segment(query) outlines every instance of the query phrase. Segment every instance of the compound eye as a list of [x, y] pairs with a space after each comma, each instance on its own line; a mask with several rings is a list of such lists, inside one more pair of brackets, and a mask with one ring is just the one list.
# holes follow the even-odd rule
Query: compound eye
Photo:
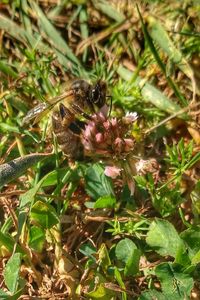
[[98, 103], [99, 101], [100, 96], [99, 89], [98, 88], [94, 88], [93, 90], [92, 88], [92, 97], [93, 103]]

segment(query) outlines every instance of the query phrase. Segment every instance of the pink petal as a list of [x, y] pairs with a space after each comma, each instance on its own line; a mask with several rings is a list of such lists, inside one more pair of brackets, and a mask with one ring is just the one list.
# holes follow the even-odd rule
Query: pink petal
[[120, 175], [121, 169], [115, 166], [106, 166], [104, 173], [105, 175], [114, 179], [118, 176]]
[[123, 117], [123, 120], [124, 124], [130, 124], [137, 120], [138, 116], [136, 112], [130, 112], [132, 113], [127, 113], [125, 117]]

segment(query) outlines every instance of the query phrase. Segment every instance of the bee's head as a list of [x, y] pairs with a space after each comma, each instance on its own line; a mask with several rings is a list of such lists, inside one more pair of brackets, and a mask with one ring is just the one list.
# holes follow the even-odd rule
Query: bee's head
[[99, 81], [96, 82], [96, 84], [92, 85], [89, 92], [89, 101], [93, 104], [100, 108], [105, 104], [106, 100], [106, 91], [107, 87], [105, 82], [99, 80]]

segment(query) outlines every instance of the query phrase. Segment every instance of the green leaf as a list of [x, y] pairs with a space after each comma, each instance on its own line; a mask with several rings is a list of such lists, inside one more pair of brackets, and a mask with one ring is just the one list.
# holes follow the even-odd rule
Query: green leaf
[[104, 197], [100, 197], [96, 202], [95, 201], [94, 208], [98, 209], [99, 208], [114, 208], [116, 204], [116, 198], [115, 198], [111, 196], [102, 196]]
[[[15, 243], [14, 239], [7, 233], [5, 235], [4, 233], [0, 231], [0, 247], [3, 246], [11, 253], [12, 253]], [[25, 254], [24, 250], [22, 250], [22, 248], [18, 245], [17, 244], [16, 250], [17, 252], [21, 252], [19, 253]]]
[[90, 292], [87, 294], [89, 298], [89, 299], [93, 299], [108, 300], [112, 299], [113, 293], [113, 292], [108, 289], [106, 289], [102, 283], [100, 283], [95, 290]]
[[93, 255], [92, 254], [96, 253], [96, 249], [93, 245], [89, 243], [84, 243], [86, 244], [81, 245], [79, 249], [79, 251], [87, 257], [89, 257], [93, 259], [94, 260], [95, 260]]
[[0, 129], [2, 132], [9, 133], [9, 132], [16, 133], [20, 133], [20, 131], [18, 127], [16, 126], [5, 123], [0, 123]]
[[88, 297], [88, 299], [93, 299], [108, 300], [112, 299], [112, 298], [114, 295], [113, 291], [109, 289], [105, 288], [104, 284], [106, 281], [106, 280], [101, 274], [97, 273], [95, 275], [95, 279], [98, 283], [97, 285], [93, 286], [93, 290], [86, 294]]
[[142, 293], [138, 300], [154, 300], [152, 299], [159, 300], [170, 300], [164, 295], [162, 295], [164, 294], [156, 290], [152, 289], [151, 290], [145, 291]]
[[103, 196], [114, 195], [113, 186], [111, 179], [104, 174], [104, 168], [99, 164], [95, 164], [91, 166], [90, 166], [87, 170], [85, 178], [86, 184], [86, 190], [89, 195], [94, 199], [97, 199]]
[[56, 170], [52, 170], [54, 171], [48, 173], [45, 177], [42, 182], [41, 187], [47, 187], [52, 185], [56, 185], [58, 182], [58, 177], [60, 180], [61, 181], [66, 174], [68, 172], [69, 168], [65, 168], [61, 169], [62, 168]]
[[124, 273], [125, 276], [134, 275], [139, 272], [139, 265], [140, 255], [141, 255], [140, 251], [132, 240], [125, 238], [118, 243], [115, 250], [116, 257], [120, 260], [125, 264]]
[[100, 248], [98, 252], [99, 258], [99, 263], [105, 272], [106, 272], [108, 268], [111, 264], [111, 263], [108, 251], [105, 244], [103, 243], [102, 243]]
[[43, 248], [45, 241], [45, 233], [43, 229], [39, 227], [35, 226], [32, 226], [29, 231], [29, 237], [28, 241], [30, 248], [31, 248], [37, 251], [37, 252], [41, 252]]
[[124, 275], [127, 276], [131, 276], [132, 274], [132, 276], [138, 273], [139, 271], [139, 264], [141, 253], [139, 249], [134, 249], [131, 254], [130, 256], [129, 254], [128, 261], [127, 259], [126, 264], [124, 270]]
[[[191, 228], [189, 228], [180, 234], [181, 237], [184, 241], [186, 243], [189, 254], [190, 259], [193, 260], [194, 258], [195, 262], [198, 256], [199, 256], [200, 242], [200, 226], [195, 226]], [[197, 263], [193, 262], [194, 263], [196, 264]]]
[[10, 295], [9, 295], [2, 290], [0, 288], [0, 296], [1, 298], [0, 299], [5, 300], [3, 299], [8, 299], [9, 296], [10, 298]]
[[196, 265], [200, 263], [200, 250], [193, 256], [191, 261], [193, 265]]
[[[20, 196], [20, 208], [25, 207], [25, 206], [34, 202], [35, 196], [38, 191], [43, 185], [43, 183], [46, 183], [46, 178], [48, 183], [49, 173], [41, 179], [34, 187], [29, 190], [24, 194]], [[51, 178], [51, 173], [50, 176]], [[45, 187], [45, 184], [44, 185]]]
[[46, 229], [49, 229], [58, 223], [59, 223], [59, 218], [54, 208], [50, 204], [42, 202], [43, 201], [37, 201], [32, 207], [30, 215], [31, 219], [35, 222], [41, 226]]
[[32, 188], [22, 195], [20, 197], [20, 208], [22, 208], [29, 204], [34, 202], [35, 196], [38, 191], [41, 187], [43, 180], [43, 179], [41, 180]]
[[182, 253], [186, 252], [186, 249], [183, 241], [179, 236], [176, 230], [173, 225], [169, 222], [164, 220], [158, 219], [157, 219], [151, 223], [148, 234], [147, 235], [146, 241], [149, 246], [158, 253], [163, 256], [169, 255], [175, 258], [179, 251], [182, 251]]
[[20, 295], [21, 296], [23, 289], [18, 290], [16, 293], [11, 296], [11, 295], [6, 293], [0, 289], [0, 299], [3, 300], [15, 300], [19, 299]]
[[136, 249], [137, 249], [137, 247], [133, 241], [127, 238], [125, 238], [118, 243], [116, 247], [115, 252], [117, 259], [121, 260], [122, 262], [126, 263], [129, 258], [130, 254], [132, 254], [133, 250]]
[[[118, 284], [119, 284], [121, 288], [125, 290], [126, 288], [126, 287], [122, 279], [122, 277], [117, 267], [114, 267], [114, 272], [115, 278]], [[127, 296], [126, 292], [122, 292], [122, 300], [127, 300]]]
[[8, 261], [5, 268], [4, 273], [4, 277], [5, 283], [11, 293], [15, 293], [17, 291], [19, 279], [19, 274], [21, 262], [21, 254], [19, 253], [14, 253]]
[[194, 283], [192, 278], [190, 275], [179, 271], [178, 273], [173, 267], [172, 263], [164, 263], [159, 265], [158, 265], [155, 270], [155, 274], [159, 279], [161, 283], [161, 287], [164, 295], [166, 295], [167, 299], [179, 300], [182, 299], [186, 300], [187, 299], [189, 300], [190, 294]]

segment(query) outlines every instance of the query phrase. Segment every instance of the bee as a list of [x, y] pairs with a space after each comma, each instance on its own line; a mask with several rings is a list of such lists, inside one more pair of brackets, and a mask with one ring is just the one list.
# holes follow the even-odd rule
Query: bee
[[[91, 119], [87, 112], [90, 111], [90, 113], [95, 113], [97, 108], [98, 109], [102, 108], [106, 102], [106, 91], [107, 87], [105, 82], [100, 80], [93, 84], [88, 83], [86, 80], [80, 79], [74, 81], [69, 88], [62, 94], [52, 99], [48, 102], [39, 104], [28, 112], [23, 121], [24, 123], [28, 123], [30, 120], [35, 119], [33, 123], [37, 123], [44, 115], [53, 110], [52, 117], [52, 125], [53, 131], [57, 139], [59, 145], [61, 149], [69, 158], [74, 160], [78, 160], [82, 159], [84, 155], [83, 150], [83, 146], [81, 142], [81, 132], [84, 128], [85, 124], [84, 122], [79, 120], [78, 116], [82, 116], [87, 119]], [[59, 103], [59, 108], [55, 109], [58, 105]]]

